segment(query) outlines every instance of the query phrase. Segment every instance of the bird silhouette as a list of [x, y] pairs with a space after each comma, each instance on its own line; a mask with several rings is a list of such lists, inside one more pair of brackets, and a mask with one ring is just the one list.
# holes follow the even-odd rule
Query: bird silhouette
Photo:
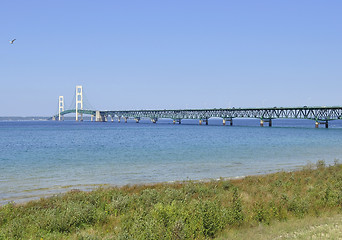
[[10, 44], [13, 44], [16, 39], [14, 39], [10, 41]]

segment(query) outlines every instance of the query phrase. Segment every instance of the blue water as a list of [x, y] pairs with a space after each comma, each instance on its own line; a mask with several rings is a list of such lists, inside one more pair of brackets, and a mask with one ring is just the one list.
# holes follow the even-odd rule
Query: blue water
[[72, 121], [56, 122], [52, 121], [20, 122], [0, 122], [0, 205], [13, 200], [19, 202], [59, 193], [72, 189], [88, 190], [102, 184], [119, 185], [163, 182], [167, 181], [208, 179], [224, 177], [239, 177], [249, 175], [296, 169], [306, 164], [324, 160], [331, 165], [335, 159], [342, 159], [342, 121], [331, 121], [328, 130], [322, 127], [314, 129], [314, 122], [309, 120], [273, 120], [273, 127], [259, 127], [259, 120], [243, 119], [234, 120], [234, 126], [222, 126], [222, 120], [209, 120], [209, 125], [198, 125], [198, 120], [184, 120], [181, 125], [174, 125], [166, 120], [153, 124], [148, 121], [121, 123], [76, 122]]

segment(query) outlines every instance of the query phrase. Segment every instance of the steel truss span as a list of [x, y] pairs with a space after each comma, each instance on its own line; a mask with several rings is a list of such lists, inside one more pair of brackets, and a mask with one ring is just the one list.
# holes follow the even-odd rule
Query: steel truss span
[[[116, 118], [120, 121], [122, 117], [127, 123], [127, 119], [135, 119], [138, 123], [141, 118], [150, 118], [152, 122], [156, 123], [160, 118], [172, 119], [180, 124], [182, 119], [199, 119], [201, 124], [204, 120], [208, 125], [208, 119], [213, 118], [222, 118], [224, 125], [227, 120], [230, 121], [231, 125], [234, 118], [256, 118], [261, 120], [261, 126], [264, 122], [268, 122], [270, 127], [272, 123], [272, 119], [282, 118], [295, 119], [310, 119], [316, 121], [316, 125], [324, 123], [328, 128], [328, 121], [342, 119], [342, 107], [275, 107], [273, 108], [245, 108], [211, 109], [195, 109], [173, 110], [134, 110], [112, 111], [82, 110], [78, 110], [78, 114], [89, 114], [93, 117], [96, 116], [96, 121], [107, 121], [110, 116], [112, 119]], [[68, 110], [61, 112], [61, 115], [77, 112], [74, 109], [72, 110]], [[56, 118], [59, 116], [53, 116]]]

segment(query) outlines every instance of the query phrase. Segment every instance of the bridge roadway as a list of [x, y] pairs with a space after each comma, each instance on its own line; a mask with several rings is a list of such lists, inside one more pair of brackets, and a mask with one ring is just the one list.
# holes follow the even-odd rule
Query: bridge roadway
[[[91, 115], [92, 122], [95, 115], [96, 117], [96, 121], [105, 122], [110, 116], [112, 121], [117, 118], [120, 123], [122, 117], [126, 123], [128, 119], [134, 119], [138, 123], [143, 118], [150, 118], [153, 123], [156, 123], [160, 118], [173, 119], [173, 123], [181, 123], [182, 119], [198, 119], [200, 125], [204, 121], [208, 126], [208, 119], [213, 118], [223, 118], [223, 125], [225, 125], [227, 120], [233, 126], [233, 118], [255, 118], [260, 119], [260, 124], [262, 127], [266, 121], [270, 127], [272, 124], [272, 119], [282, 118], [295, 119], [310, 119], [315, 121], [315, 125], [317, 128], [320, 124], [324, 124], [327, 129], [328, 127], [328, 121], [342, 119], [342, 106], [330, 107], [285, 107], [263, 108], [248, 108], [208, 109], [195, 109], [173, 110], [135, 110], [113, 111], [83, 110], [78, 110], [78, 114], [86, 114]], [[61, 116], [71, 113], [76, 113], [76, 109], [72, 109], [61, 112]], [[52, 119], [58, 119], [59, 115], [55, 115]]]

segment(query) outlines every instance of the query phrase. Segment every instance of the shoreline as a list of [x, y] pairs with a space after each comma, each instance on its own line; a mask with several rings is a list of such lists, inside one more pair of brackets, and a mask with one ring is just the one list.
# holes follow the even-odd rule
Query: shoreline
[[206, 183], [216, 181], [222, 181], [239, 180], [248, 177], [262, 176], [266, 176], [270, 174], [274, 174], [282, 172], [294, 172], [302, 170], [305, 166], [314, 165], [311, 163], [307, 163], [309, 164], [296, 166], [292, 169], [285, 170], [285, 169], [278, 170], [272, 171], [265, 173], [258, 173], [250, 175], [242, 176], [225, 177], [213, 178], [206, 178], [191, 180], [193, 179], [182, 180], [166, 181], [156, 182], [136, 183], [120, 185], [111, 184], [107, 183], [101, 184], [86, 184], [68, 185], [62, 186], [56, 185], [49, 188], [41, 188], [25, 190], [20, 193], [26, 193], [38, 191], [43, 190], [53, 191], [54, 190], [64, 190], [50, 193], [41, 193], [24, 196], [21, 196], [5, 198], [0, 199], [0, 207], [10, 203], [17, 204], [25, 204], [32, 201], [38, 201], [42, 198], [48, 198], [56, 196], [60, 196], [69, 192], [76, 191], [91, 192], [101, 188], [115, 188], [140, 187], [145, 187], [143, 186], [152, 187], [155, 185], [165, 184], [169, 185], [176, 184], [199, 183]]
[[84, 238], [97, 239], [162, 239], [166, 236], [170, 239], [211, 239], [222, 236], [231, 230], [243, 234], [246, 229], [283, 223], [292, 226], [295, 219], [316, 218], [326, 214], [336, 214], [340, 212], [341, 204], [341, 191], [342, 165], [336, 161], [334, 165], [326, 165], [324, 161], [319, 161], [315, 164], [305, 165], [301, 170], [287, 172], [283, 171], [267, 174], [242, 177], [231, 179], [217, 179], [134, 185], [127, 185], [120, 187], [111, 187], [99, 188], [88, 192], [77, 190], [21, 204], [7, 204], [0, 207], [0, 237], [7, 239], [17, 238], [22, 239], [40, 238], [47, 239], [77, 239]]

